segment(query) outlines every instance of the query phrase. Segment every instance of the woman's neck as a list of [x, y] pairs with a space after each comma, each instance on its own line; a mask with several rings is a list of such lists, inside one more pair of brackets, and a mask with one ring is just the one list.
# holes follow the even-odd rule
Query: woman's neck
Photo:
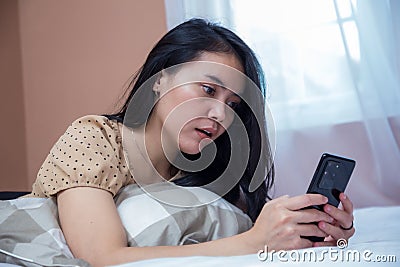
[[177, 155], [178, 151], [175, 146], [174, 142], [166, 141], [162, 141], [161, 136], [161, 127], [160, 127], [150, 119], [146, 126], [142, 128], [142, 131], [140, 131], [141, 139], [145, 138], [144, 141], [145, 149], [150, 159], [152, 165], [157, 171], [161, 176], [168, 180], [176, 174], [178, 170], [172, 165], [171, 165], [170, 161], [173, 161]]

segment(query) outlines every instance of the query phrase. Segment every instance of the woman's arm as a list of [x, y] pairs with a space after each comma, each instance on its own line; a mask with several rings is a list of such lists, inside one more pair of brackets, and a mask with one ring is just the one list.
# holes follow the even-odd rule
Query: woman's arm
[[313, 244], [308, 240], [300, 238], [300, 235], [327, 236], [315, 224], [302, 224], [314, 221], [321, 221], [332, 222], [332, 218], [325, 213], [314, 209], [304, 210], [298, 210], [311, 205], [325, 204], [328, 200], [320, 195], [306, 195], [290, 198], [286, 196], [278, 198], [267, 203], [264, 207], [254, 227], [246, 232], [230, 237], [198, 244], [181, 246], [131, 247], [127, 247], [126, 235], [111, 194], [105, 190], [88, 187], [79, 187], [66, 190], [58, 194], [58, 207], [61, 226], [69, 247], [75, 257], [83, 259], [95, 266], [103, 266], [153, 258], [201, 255], [208, 256], [222, 256], [248, 254], [255, 253], [267, 244], [270, 249], [291, 249], [309, 247]]
[[[58, 204], [60, 223], [67, 242], [74, 256], [85, 260], [95, 266], [103, 266], [153, 258], [186, 256], [195, 255], [233, 255], [256, 252], [249, 247], [247, 251], [241, 235], [230, 238], [236, 240], [233, 242], [216, 241], [208, 242], [207, 246], [200, 245], [144, 247], [127, 247], [127, 242], [126, 235], [111, 194], [104, 190], [88, 187], [78, 187], [66, 190], [58, 194]], [[240, 247], [236, 244], [243, 244]], [[223, 244], [224, 249], [220, 248]]]

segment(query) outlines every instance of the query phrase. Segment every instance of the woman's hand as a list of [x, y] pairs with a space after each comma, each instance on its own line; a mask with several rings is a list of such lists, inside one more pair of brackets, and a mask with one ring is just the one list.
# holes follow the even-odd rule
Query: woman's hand
[[[268, 202], [264, 206], [252, 229], [247, 232], [249, 245], [258, 250], [259, 249], [264, 249], [265, 244], [271, 250], [282, 250], [299, 249], [313, 246], [313, 242], [300, 236], [313, 236], [326, 237], [333, 234], [337, 238], [336, 232], [334, 233], [331, 227], [321, 229], [320, 225], [313, 224], [312, 222], [316, 222], [334, 227], [335, 219], [340, 221], [344, 226], [348, 226], [349, 219], [342, 214], [338, 215], [337, 211], [334, 212], [334, 218], [327, 213], [314, 209], [302, 209], [314, 205], [321, 205], [326, 204], [328, 200], [325, 196], [318, 194], [307, 194], [294, 197], [283, 196]], [[349, 204], [346, 201], [346, 206]]]
[[[329, 236], [322, 242], [316, 242], [313, 246], [335, 246], [338, 239], [344, 239], [348, 240], [352, 236], [354, 235], [355, 231], [353, 224], [354, 217], [353, 216], [353, 205], [349, 198], [342, 192], [339, 196], [341, 201], [343, 209], [340, 209], [328, 204], [324, 205], [324, 211], [328, 214], [334, 219], [334, 223], [319, 222], [317, 226]], [[347, 230], [346, 228], [351, 228]]]

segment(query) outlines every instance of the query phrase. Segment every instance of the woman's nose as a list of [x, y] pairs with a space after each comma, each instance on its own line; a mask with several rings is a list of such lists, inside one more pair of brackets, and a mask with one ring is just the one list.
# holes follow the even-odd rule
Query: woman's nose
[[226, 112], [226, 104], [218, 100], [214, 100], [212, 104], [211, 105], [208, 115], [208, 118], [212, 119], [219, 122], [223, 122], [225, 120]]

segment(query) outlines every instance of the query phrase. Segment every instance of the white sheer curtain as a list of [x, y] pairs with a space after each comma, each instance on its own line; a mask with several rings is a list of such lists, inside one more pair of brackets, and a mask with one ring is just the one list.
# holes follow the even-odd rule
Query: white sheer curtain
[[227, 27], [232, 28], [233, 23], [231, 22], [235, 19], [232, 15], [230, 0], [165, 0], [167, 24], [168, 29], [170, 29], [184, 21], [194, 17], [201, 18], [205, 18], [212, 21], [217, 21]]
[[400, 187], [400, 161], [399, 140], [395, 138], [400, 134], [399, 120], [400, 110], [400, 44], [399, 40], [400, 26], [399, 20], [400, 10], [399, 1], [384, 1], [362, 0], [357, 3], [357, 25], [359, 30], [361, 58], [359, 66], [353, 66], [353, 74], [360, 104], [362, 108], [363, 120], [367, 131], [377, 170], [377, 185], [389, 196], [399, 199]]
[[272, 110], [277, 128], [277, 142], [276, 159], [277, 171], [275, 195], [287, 194], [294, 195], [304, 193], [321, 153], [328, 152], [344, 155], [356, 159], [357, 166], [347, 191], [357, 207], [376, 205], [400, 204], [400, 21], [400, 2], [395, 0], [278, 0], [233, 0], [207, 1], [185, 0], [180, 1], [166, 0], [168, 24], [171, 27], [191, 17], [202, 17], [229, 27], [245, 40], [256, 52], [264, 68], [269, 90], [268, 101]]

